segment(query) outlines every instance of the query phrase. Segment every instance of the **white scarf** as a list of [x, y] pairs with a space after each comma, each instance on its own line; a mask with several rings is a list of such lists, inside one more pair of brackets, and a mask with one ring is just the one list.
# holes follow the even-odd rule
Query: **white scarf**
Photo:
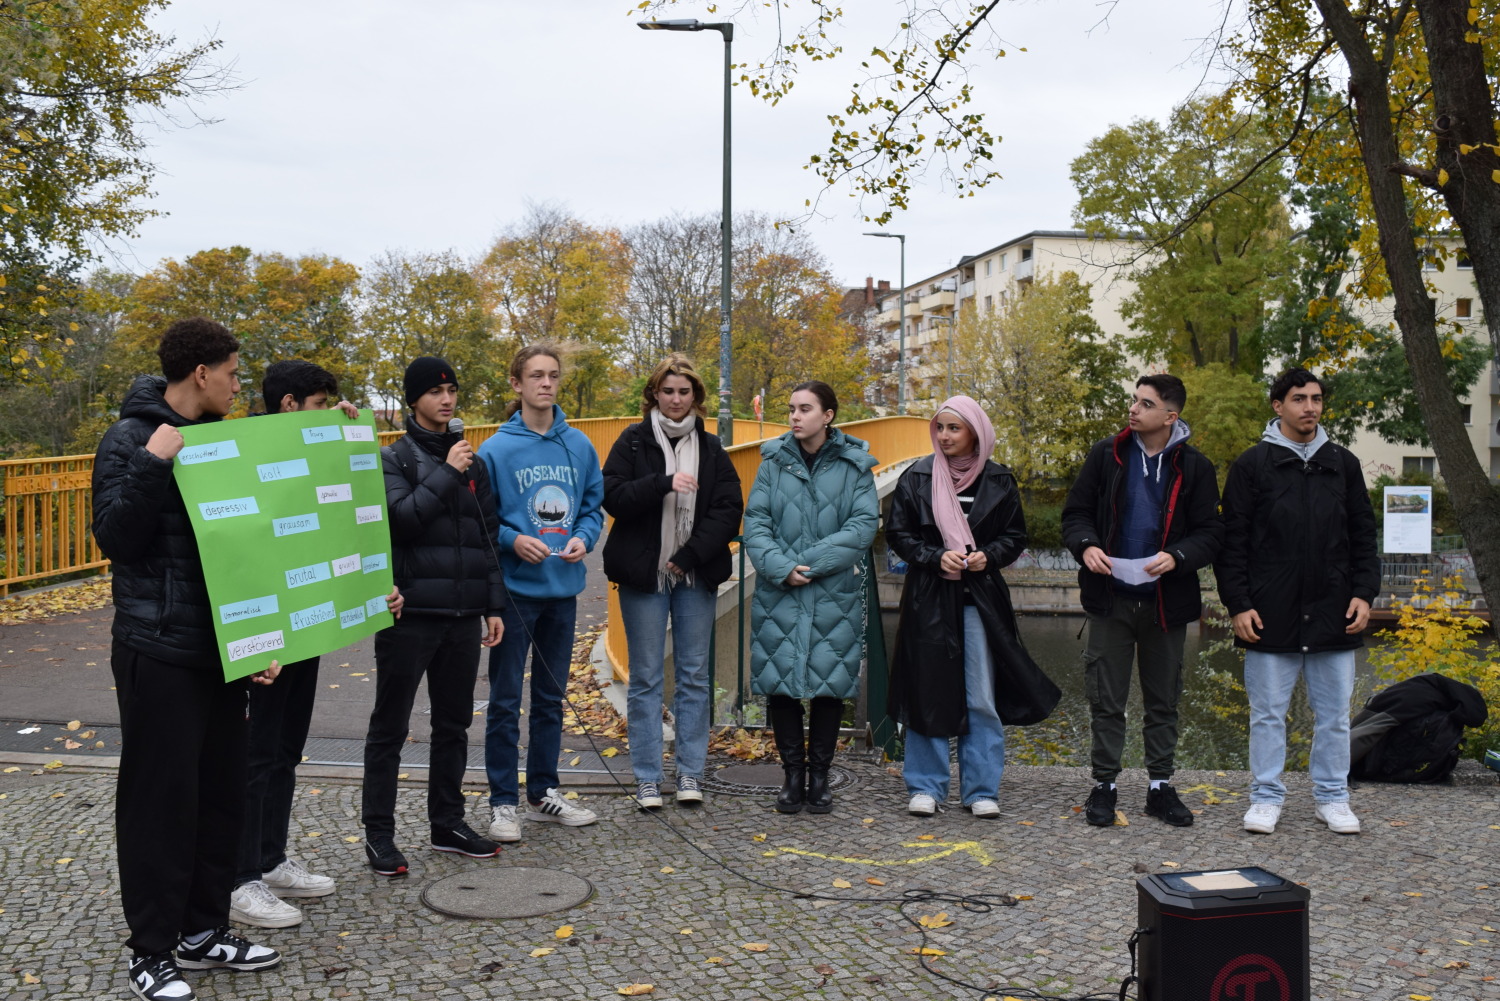
[[[680, 471], [697, 479], [699, 470], [699, 444], [696, 434], [697, 416], [690, 412], [680, 422], [666, 419], [658, 408], [651, 411], [653, 434], [664, 455], [666, 475], [670, 477]], [[688, 540], [692, 533], [697, 492], [682, 493], [672, 490], [664, 497], [660, 534], [660, 547], [657, 567], [658, 593], [667, 593], [674, 580], [667, 568], [667, 562]], [[682, 579], [691, 586], [691, 572]]]

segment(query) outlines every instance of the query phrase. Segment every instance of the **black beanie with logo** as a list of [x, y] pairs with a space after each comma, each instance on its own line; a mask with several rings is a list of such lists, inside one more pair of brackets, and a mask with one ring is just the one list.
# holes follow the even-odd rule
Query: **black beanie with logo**
[[404, 387], [406, 402], [410, 404], [435, 386], [450, 383], [457, 387], [458, 383], [452, 367], [445, 359], [428, 356], [415, 358], [408, 366], [404, 375]]

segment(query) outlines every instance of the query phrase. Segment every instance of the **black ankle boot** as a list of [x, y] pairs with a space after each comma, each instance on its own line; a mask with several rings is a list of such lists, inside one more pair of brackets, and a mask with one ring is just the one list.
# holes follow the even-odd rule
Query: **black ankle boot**
[[793, 814], [802, 811], [806, 795], [805, 785], [807, 781], [806, 766], [800, 763], [795, 765], [789, 764], [784, 765], [785, 780], [776, 800], [775, 808], [778, 813]]
[[833, 797], [829, 787], [829, 776], [828, 767], [814, 767], [809, 768], [807, 791], [807, 812], [814, 814], [826, 814], [832, 811]]
[[768, 709], [777, 748], [784, 770], [784, 783], [776, 799], [775, 808], [778, 813], [793, 814], [801, 811], [805, 802], [806, 769], [807, 759], [804, 746], [803, 713], [800, 701], [789, 697], [772, 695], [768, 701]]

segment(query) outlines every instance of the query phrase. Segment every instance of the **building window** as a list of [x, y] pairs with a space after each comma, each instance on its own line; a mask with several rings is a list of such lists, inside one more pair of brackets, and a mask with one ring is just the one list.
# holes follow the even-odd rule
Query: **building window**
[[985, 312], [988, 313], [993, 312], [993, 296], [987, 294], [984, 298], [984, 304]]
[[1404, 456], [1402, 460], [1402, 474], [1421, 474], [1430, 477], [1434, 475], [1435, 467], [1435, 458], [1431, 456]]
[[990, 276], [992, 272], [993, 259], [986, 259], [984, 265], [984, 272], [986, 277]]
[[1023, 262], [1032, 260], [1032, 248], [1027, 248], [1023, 248], [1020, 252], [1021, 255], [1020, 260]]
[[1458, 270], [1472, 270], [1473, 266], [1465, 248], [1459, 248], [1456, 252], [1457, 264]]
[[1472, 404], [1468, 403], [1461, 403], [1460, 407], [1463, 424], [1467, 426], [1472, 425]]
[[1472, 299], [1468, 298], [1458, 298], [1455, 304], [1455, 316], [1458, 318], [1470, 318], [1472, 314]]
[[1007, 264], [1008, 254], [1002, 253], [1000, 256], [1000, 269], [1002, 272], [1006, 270]]

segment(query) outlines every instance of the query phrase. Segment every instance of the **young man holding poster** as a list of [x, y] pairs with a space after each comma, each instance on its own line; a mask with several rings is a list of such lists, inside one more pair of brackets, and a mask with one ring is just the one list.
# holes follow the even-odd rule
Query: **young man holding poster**
[[[94, 462], [92, 531], [101, 549], [112, 560], [114, 615], [111, 660], [121, 718], [122, 744], [116, 798], [117, 847], [122, 906], [130, 932], [129, 986], [144, 1001], [189, 1001], [195, 996], [179, 969], [261, 970], [280, 963], [280, 954], [235, 935], [227, 928], [246, 784], [246, 680], [225, 683], [200, 553], [181, 493], [173, 476], [173, 459], [183, 446], [182, 426], [223, 419], [238, 392], [238, 343], [224, 326], [201, 317], [175, 322], [164, 333], [157, 351], [165, 379], [143, 375], [131, 386], [118, 419], [103, 436]], [[249, 681], [270, 685], [280, 668], [272, 661]]]
[[1272, 385], [1270, 399], [1274, 414], [1258, 443], [1235, 460], [1226, 479], [1222, 507], [1227, 540], [1215, 567], [1220, 597], [1231, 616], [1236, 646], [1245, 650], [1244, 681], [1250, 710], [1249, 763], [1252, 776], [1249, 808], [1242, 822], [1247, 831], [1271, 835], [1279, 821], [1285, 794], [1286, 713], [1297, 677], [1302, 676], [1315, 721], [1308, 770], [1313, 786], [1316, 818], [1336, 834], [1358, 834], [1361, 825], [1349, 805], [1350, 711], [1356, 656], [1381, 579], [1374, 516], [1358, 458], [1330, 440], [1319, 424], [1324, 405], [1323, 385], [1315, 374], [1299, 367], [1281, 374]]
[[492, 813], [490, 837], [503, 842], [519, 841], [519, 713], [527, 655], [531, 653], [530, 706], [526, 783], [529, 807], [525, 819], [578, 827], [596, 822], [595, 813], [567, 800], [557, 786], [563, 706], [575, 635], [576, 597], [585, 585], [584, 558], [596, 543], [603, 527], [603, 478], [596, 451], [582, 431], [569, 427], [555, 398], [561, 379], [559, 350], [553, 345], [535, 344], [523, 348], [512, 361], [509, 382], [520, 398], [511, 404], [510, 418], [481, 447], [499, 512], [499, 542], [510, 595], [504, 640], [490, 654], [486, 757]]
[[[248, 784], [238, 872], [231, 898], [230, 916], [239, 923], [266, 928], [292, 927], [303, 920], [302, 912], [282, 897], [315, 898], [333, 894], [336, 884], [330, 877], [312, 872], [286, 853], [295, 784], [295, 769], [301, 760], [311, 721], [318, 681], [319, 658], [315, 657], [283, 665], [275, 686], [252, 686], [249, 699]], [[338, 401], [337, 379], [324, 368], [302, 360], [286, 360], [269, 365], [261, 383], [267, 414], [336, 408], [352, 419], [358, 419], [358, 410], [348, 401]], [[399, 619], [403, 603], [398, 588], [387, 599], [389, 610]]]
[[425, 674], [431, 710], [431, 750], [428, 777], [428, 812], [433, 850], [486, 859], [500, 849], [466, 825], [462, 789], [479, 656], [474, 619], [483, 617], [479, 643], [490, 648], [500, 642], [506, 593], [495, 543], [496, 528], [490, 476], [459, 429], [449, 430], [459, 390], [455, 372], [445, 360], [423, 356], [410, 363], [404, 375], [405, 396], [410, 407], [404, 438], [381, 450], [397, 585], [405, 598], [404, 615], [395, 625], [376, 634], [377, 690], [366, 739], [362, 813], [368, 862], [378, 875], [402, 876], [409, 866], [395, 843], [395, 810], [400, 756], [419, 683]]

